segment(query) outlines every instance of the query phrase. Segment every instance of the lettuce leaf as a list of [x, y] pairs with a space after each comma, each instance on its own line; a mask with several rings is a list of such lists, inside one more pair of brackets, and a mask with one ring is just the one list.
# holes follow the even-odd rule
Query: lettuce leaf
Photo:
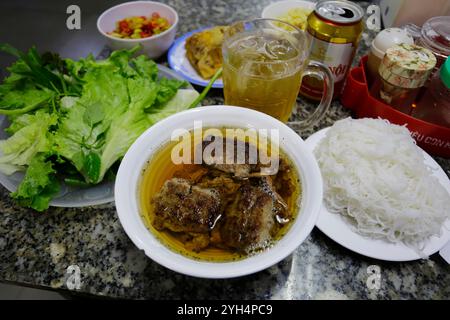
[[[81, 96], [67, 108], [67, 113], [63, 118], [55, 135], [56, 149], [58, 154], [71, 161], [84, 177], [87, 183], [95, 184], [101, 182], [106, 172], [117, 160], [121, 159], [134, 141], [141, 134], [156, 121], [157, 115], [162, 112], [167, 116], [171, 112], [163, 112], [167, 104], [177, 93], [180, 88], [185, 85], [185, 81], [171, 80], [163, 78], [157, 79], [158, 70], [156, 64], [143, 55], [132, 59], [133, 50], [121, 50], [113, 52], [109, 59], [97, 62], [84, 62], [78, 67], [73, 63], [74, 68], [78, 74], [84, 74], [83, 78], [84, 86]], [[188, 108], [187, 102], [184, 106], [180, 105], [178, 109]], [[148, 117], [149, 113], [155, 117]]]
[[0, 140], [0, 149], [2, 153], [0, 157], [0, 171], [6, 174], [11, 174], [17, 171], [24, 170], [25, 166], [29, 165], [36, 154], [46, 152], [51, 154], [53, 142], [53, 135], [49, 132], [51, 127], [57, 123], [57, 116], [54, 114], [50, 114], [40, 110], [32, 115], [26, 114], [16, 118], [8, 128], [8, 132], [14, 134], [6, 140]]
[[12, 90], [5, 90], [5, 92], [0, 92], [0, 114], [11, 115], [23, 114], [31, 111], [40, 107], [46, 106], [51, 100], [55, 96], [54, 92], [46, 89], [42, 89], [38, 90], [31, 86], [26, 86], [20, 89]]
[[85, 83], [81, 97], [72, 102], [71, 106], [67, 108], [67, 113], [60, 118], [60, 122], [54, 138], [55, 144], [55, 149], [58, 154], [71, 161], [84, 177], [88, 183], [99, 183], [98, 174], [93, 174], [94, 170], [87, 170], [92, 167], [92, 159], [98, 158], [105, 140], [106, 131], [108, 130], [112, 121], [126, 111], [129, 101], [127, 86], [127, 79], [122, 76], [113, 69], [106, 67], [104, 68], [96, 68], [89, 70], [85, 77]]
[[47, 209], [52, 197], [59, 191], [58, 178], [78, 186], [87, 186], [100, 183], [109, 176], [114, 175], [113, 170], [136, 138], [156, 122], [172, 114], [188, 108], [199, 95], [196, 91], [182, 89], [187, 82], [158, 77], [158, 68], [155, 62], [144, 55], [133, 57], [139, 47], [128, 50], [114, 51], [108, 59], [97, 61], [91, 56], [77, 60], [66, 59], [62, 60], [55, 54], [39, 55], [34, 48], [24, 54], [11, 47], [0, 44], [0, 49], [17, 56], [18, 60], [8, 69], [10, 74], [0, 86], [0, 114], [8, 115], [11, 125], [5, 130], [12, 136], [0, 142], [0, 171], [10, 175], [19, 170], [26, 170], [24, 179], [12, 196], [22, 205], [41, 211]]
[[184, 81], [174, 80], [170, 80], [166, 78], [163, 78], [158, 81], [158, 89], [156, 95], [155, 101], [151, 105], [146, 107], [145, 111], [149, 113], [156, 113], [163, 109], [168, 101], [172, 99], [180, 88], [184, 86]]
[[55, 175], [55, 171], [52, 167], [51, 161], [46, 160], [45, 154], [40, 154], [32, 159], [28, 167], [24, 178], [16, 191], [11, 194], [11, 195], [20, 205], [32, 208], [38, 211], [44, 211], [49, 207], [49, 203], [53, 196], [59, 192], [60, 187]]
[[166, 105], [157, 112], [148, 113], [147, 117], [151, 125], [152, 125], [161, 120], [169, 116], [187, 109], [190, 104], [200, 95], [197, 91], [190, 89], [179, 89], [173, 98], [166, 103]]

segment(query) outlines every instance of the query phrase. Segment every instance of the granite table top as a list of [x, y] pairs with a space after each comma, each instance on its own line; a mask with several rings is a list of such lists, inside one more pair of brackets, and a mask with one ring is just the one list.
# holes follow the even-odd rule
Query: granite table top
[[[194, 278], [175, 273], [153, 262], [134, 246], [122, 228], [113, 203], [88, 208], [50, 208], [46, 213], [38, 213], [20, 207], [12, 202], [6, 189], [0, 187], [0, 281], [69, 292], [68, 281], [75, 265], [80, 274], [79, 288], [69, 291], [84, 295], [113, 298], [148, 299], [329, 299], [450, 299], [450, 278], [449, 267], [437, 253], [426, 260], [402, 263], [390, 263], [367, 258], [345, 249], [315, 229], [301, 246], [290, 256], [276, 265], [253, 275], [227, 280], [210, 280]], [[237, 20], [259, 16], [262, 10], [271, 0], [210, 0], [164, 0], [176, 9], [180, 16], [178, 35], [203, 26], [230, 23]], [[96, 17], [115, 2], [107, 1], [78, 1], [87, 22], [80, 32], [75, 35], [66, 31], [54, 31], [54, 42], [42, 34], [54, 27], [44, 20], [38, 31], [33, 30], [27, 39], [19, 42], [11, 37], [5, 40], [24, 49], [34, 44], [43, 43], [43, 49], [59, 50], [62, 55], [76, 57], [90, 52], [99, 53], [104, 45], [98, 37], [94, 37]], [[20, 8], [24, 16], [29, 16], [34, 11], [45, 14], [56, 23], [63, 23], [67, 4], [63, 1], [56, 8], [47, 1], [42, 1], [42, 7], [36, 4], [32, 6], [21, 1], [2, 1], [0, 15], [6, 17], [6, 22], [0, 21], [0, 29], [8, 20], [8, 13]], [[313, 128], [298, 133], [304, 138], [320, 129], [331, 125], [337, 120], [352, 115], [338, 103], [334, 102], [322, 121]], [[221, 90], [212, 90], [203, 105], [224, 103]], [[292, 117], [302, 117], [302, 112], [310, 112], [313, 106], [300, 100], [298, 104], [304, 107]], [[450, 160], [435, 158], [446, 172], [450, 177]], [[355, 61], [366, 52], [368, 40], [362, 40]], [[370, 285], [373, 270], [379, 271], [379, 286]], [[10, 62], [0, 55], [2, 67]], [[366, 7], [369, 3], [359, 2]], [[158, 62], [165, 63], [165, 57]]]

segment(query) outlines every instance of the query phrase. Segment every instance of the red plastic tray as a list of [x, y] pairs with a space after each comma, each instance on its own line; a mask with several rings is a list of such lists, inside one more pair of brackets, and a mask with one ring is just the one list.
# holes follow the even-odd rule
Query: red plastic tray
[[403, 113], [380, 101], [370, 95], [366, 75], [367, 55], [361, 59], [359, 66], [352, 69], [348, 76], [347, 81], [340, 99], [343, 106], [354, 111], [357, 118], [362, 118], [366, 117], [373, 118], [381, 118], [386, 119], [395, 124], [404, 125], [410, 130], [412, 136], [420, 147], [432, 155], [450, 158], [450, 128], [437, 125], [415, 118]]

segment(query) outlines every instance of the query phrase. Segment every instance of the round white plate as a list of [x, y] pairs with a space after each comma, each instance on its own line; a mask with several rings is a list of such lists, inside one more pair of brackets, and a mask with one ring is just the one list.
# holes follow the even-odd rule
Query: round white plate
[[[396, 244], [377, 239], [371, 239], [354, 232], [341, 215], [329, 212], [323, 203], [316, 225], [320, 230], [333, 240], [343, 246], [350, 250], [365, 256], [372, 258], [389, 261], [409, 261], [421, 259], [417, 252], [410, 248], [400, 243]], [[448, 219], [446, 224], [442, 229], [442, 233], [440, 237], [434, 236], [430, 238], [423, 251], [428, 256], [438, 252], [450, 239], [450, 222]], [[433, 174], [450, 194], [450, 181], [448, 177], [436, 161], [424, 151], [425, 163], [433, 169]], [[326, 131], [330, 128], [325, 128], [312, 135], [305, 141], [311, 152], [325, 136]]]
[[[194, 30], [187, 33], [181, 37], [175, 40], [174, 44], [171, 47], [168, 52], [168, 62], [170, 67], [181, 76], [188, 81], [194, 84], [201, 86], [207, 86], [210, 80], [206, 80], [200, 76], [190, 63], [186, 55], [185, 43], [187, 38], [194, 34], [209, 28], [210, 27]], [[222, 79], [219, 78], [213, 83], [212, 88], [223, 88], [223, 84]]]
[[[62, 183], [60, 193], [51, 200], [50, 204], [51, 206], [60, 207], [80, 207], [96, 205], [108, 203], [114, 201], [114, 181], [106, 181], [102, 183], [88, 188], [79, 188], [68, 186]], [[15, 191], [22, 180], [24, 176], [24, 172], [17, 172], [12, 175], [6, 175], [0, 172], [0, 184], [2, 185], [11, 192]], [[159, 72], [157, 76], [172, 79], [184, 80], [180, 76], [165, 66], [158, 65]], [[0, 139], [7, 139], [9, 135], [3, 130], [8, 127], [9, 123], [5, 116], [0, 116]], [[187, 88], [194, 89], [189, 84]]]

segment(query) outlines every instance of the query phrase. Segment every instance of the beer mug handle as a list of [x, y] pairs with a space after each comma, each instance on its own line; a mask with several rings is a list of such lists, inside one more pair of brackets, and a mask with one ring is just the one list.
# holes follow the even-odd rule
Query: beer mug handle
[[303, 73], [303, 77], [306, 76], [311, 76], [320, 78], [323, 82], [323, 92], [322, 97], [320, 103], [316, 109], [307, 119], [299, 121], [289, 122], [287, 123], [295, 130], [302, 130], [312, 126], [320, 120], [329, 109], [333, 96], [334, 87], [334, 83], [333, 76], [329, 68], [325, 65], [319, 62], [315, 61], [310, 61], [308, 65]]

